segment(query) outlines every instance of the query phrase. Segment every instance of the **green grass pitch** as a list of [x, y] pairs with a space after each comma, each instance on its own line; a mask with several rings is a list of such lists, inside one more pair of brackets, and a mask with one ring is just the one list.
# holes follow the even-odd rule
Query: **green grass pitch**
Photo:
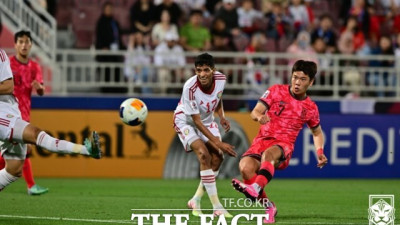
[[[115, 179], [76, 179], [42, 178], [35, 181], [39, 184], [50, 188], [49, 193], [41, 196], [27, 196], [25, 182], [21, 179], [7, 187], [0, 195], [0, 225], [37, 225], [50, 224], [54, 225], [125, 224], [138, 224], [130, 220], [133, 209], [182, 209], [174, 211], [153, 211], [159, 213], [185, 214], [191, 212], [185, 210], [187, 201], [193, 194], [200, 180]], [[396, 219], [394, 224], [400, 224], [400, 179], [369, 180], [349, 179], [282, 179], [276, 178], [267, 187], [267, 194], [276, 204], [278, 208], [278, 215], [276, 219], [276, 224], [286, 224], [299, 225], [308, 224], [312, 225], [339, 224], [351, 225], [356, 224], [368, 224], [369, 194], [393, 194], [395, 198]], [[239, 202], [243, 203], [242, 195], [233, 190], [230, 184], [230, 180], [217, 180], [219, 198], [232, 198], [235, 204]], [[231, 214], [248, 213], [264, 213], [258, 208], [252, 207], [250, 211], [240, 211], [244, 209], [236, 205], [231, 205]], [[202, 207], [210, 210], [211, 206], [207, 196], [203, 196]], [[187, 224], [200, 224], [199, 219], [191, 216]], [[254, 224], [256, 223], [243, 221], [238, 224]], [[149, 211], [136, 211], [136, 213], [152, 213]], [[207, 213], [212, 213], [208, 210], [203, 210]], [[143, 224], [153, 224], [148, 221]]]

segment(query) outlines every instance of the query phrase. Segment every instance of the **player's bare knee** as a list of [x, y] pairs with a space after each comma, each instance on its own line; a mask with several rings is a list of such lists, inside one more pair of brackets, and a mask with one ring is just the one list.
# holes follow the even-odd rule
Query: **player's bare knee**
[[262, 160], [265, 161], [274, 162], [279, 161], [280, 157], [281, 159], [281, 154], [282, 154], [280, 150], [276, 148], [270, 148], [270, 149], [265, 150], [262, 156]]
[[10, 174], [16, 177], [21, 177], [22, 175], [22, 171], [23, 169], [22, 168], [24, 167], [20, 166], [14, 164], [11, 166], [7, 165], [6, 167], [6, 171]]
[[211, 163], [211, 155], [209, 153], [207, 149], [200, 148], [202, 149], [199, 149], [197, 154], [200, 164], [205, 165], [210, 165]]

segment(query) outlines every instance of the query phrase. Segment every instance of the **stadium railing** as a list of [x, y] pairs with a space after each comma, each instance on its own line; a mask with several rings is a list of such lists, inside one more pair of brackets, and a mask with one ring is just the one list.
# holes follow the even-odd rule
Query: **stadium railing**
[[[170, 70], [171, 81], [163, 84], [168, 87], [165, 92], [161, 92], [158, 72], [162, 68], [153, 65], [154, 51], [140, 52], [114, 51], [116, 52], [93, 50], [60, 49], [56, 51], [57, 61], [55, 66], [59, 69], [59, 73], [51, 75], [52, 81], [53, 94], [69, 95], [74, 94], [91, 94], [95, 95], [102, 92], [124, 94], [131, 96], [149, 95], [154, 96], [178, 96], [185, 80], [194, 74], [193, 68], [194, 60], [198, 53], [185, 52], [186, 63], [183, 69], [173, 64], [174, 55], [165, 57], [170, 60], [168, 66], [161, 67]], [[318, 72], [314, 85], [310, 90], [315, 98], [336, 100], [344, 97], [373, 98], [381, 100], [395, 101], [400, 99], [400, 61], [393, 56], [373, 55], [366, 56], [331, 54], [315, 55], [318, 62]], [[227, 75], [228, 79], [224, 96], [235, 98], [257, 98], [270, 86], [277, 83], [288, 83], [291, 67], [289, 63], [296, 59], [310, 59], [310, 56], [305, 56], [282, 53], [265, 53], [211, 52], [217, 62], [216, 69]], [[132, 54], [137, 59], [126, 62], [96, 62], [96, 55], [111, 55], [118, 56], [122, 59], [128, 54]], [[142, 79], [141, 75], [133, 76], [126, 76], [127, 71], [136, 71], [146, 71], [148, 80]], [[174, 72], [177, 68], [183, 70], [185, 77], [175, 77]], [[151, 62], [147, 65], [139, 62], [139, 57], [148, 57]], [[383, 62], [394, 66], [386, 67], [378, 66]]]
[[[57, 24], [54, 18], [45, 10], [41, 10], [36, 13], [33, 9], [29, 8], [25, 1], [5, 0], [0, 0], [0, 12], [2, 12], [2, 18], [9, 29], [10, 28], [14, 33], [22, 29], [30, 30], [33, 41], [40, 47], [38, 53], [44, 52], [41, 58], [48, 58], [42, 60], [54, 61], [55, 57], [56, 43], [56, 38]], [[36, 8], [36, 3], [32, 0], [32, 7]]]

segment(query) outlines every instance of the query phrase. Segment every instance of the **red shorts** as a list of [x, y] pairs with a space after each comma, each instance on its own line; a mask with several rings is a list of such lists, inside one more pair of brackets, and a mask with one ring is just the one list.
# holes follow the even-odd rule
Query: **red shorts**
[[294, 145], [290, 143], [278, 140], [274, 138], [273, 138], [256, 137], [253, 141], [251, 146], [249, 148], [242, 156], [242, 158], [247, 156], [252, 157], [260, 161], [261, 161], [261, 157], [264, 151], [273, 146], [278, 146], [281, 150], [283, 154], [281, 158], [278, 166], [277, 169], [285, 169], [289, 164], [289, 162], [293, 153], [294, 147]]

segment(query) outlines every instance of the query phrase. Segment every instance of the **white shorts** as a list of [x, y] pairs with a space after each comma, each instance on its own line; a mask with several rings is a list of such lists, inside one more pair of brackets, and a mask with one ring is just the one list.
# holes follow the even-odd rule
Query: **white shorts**
[[[185, 151], [189, 152], [193, 150], [191, 148], [190, 146], [195, 140], [200, 139], [206, 143], [210, 140], [199, 130], [194, 126], [186, 123], [186, 117], [183, 113], [181, 114], [175, 115], [174, 121], [175, 129], [178, 135], [180, 140], [184, 147]], [[215, 136], [219, 138], [221, 137], [220, 132], [218, 128], [218, 126], [216, 122], [212, 122], [209, 126], [206, 126], [211, 133]]]
[[[13, 112], [13, 110], [0, 110], [0, 148], [1, 154], [4, 159], [12, 159], [23, 160], [26, 158], [27, 148], [26, 144], [22, 142], [22, 133], [25, 128], [29, 123], [21, 119], [19, 112]], [[15, 138], [20, 139], [17, 143], [15, 140]]]

